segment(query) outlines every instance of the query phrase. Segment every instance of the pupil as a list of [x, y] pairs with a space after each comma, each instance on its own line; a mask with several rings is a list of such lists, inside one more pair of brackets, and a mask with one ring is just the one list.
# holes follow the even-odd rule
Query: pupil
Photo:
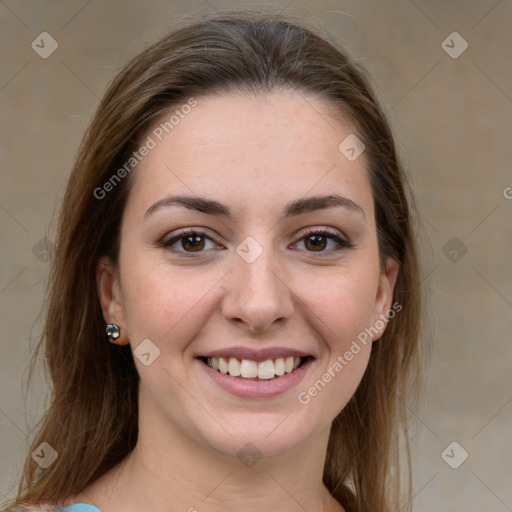
[[325, 244], [326, 238], [322, 235], [312, 235], [308, 237], [308, 241], [313, 241], [312, 245], [316, 248], [321, 248], [321, 249], [325, 248]]
[[202, 236], [198, 235], [194, 235], [196, 236], [187, 236], [187, 237], [183, 239], [183, 243], [182, 243], [184, 250], [188, 248], [184, 246], [192, 240], [191, 245], [193, 249], [197, 249], [197, 248], [201, 249], [204, 245], [204, 241], [202, 241]]

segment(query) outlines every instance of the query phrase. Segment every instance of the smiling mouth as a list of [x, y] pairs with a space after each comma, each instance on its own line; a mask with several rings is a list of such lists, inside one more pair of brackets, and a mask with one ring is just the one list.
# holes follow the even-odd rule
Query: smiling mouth
[[289, 356], [272, 359], [268, 359], [260, 362], [246, 359], [240, 359], [233, 357], [228, 358], [220, 357], [199, 357], [201, 361], [220, 373], [229, 375], [233, 377], [239, 377], [243, 379], [262, 380], [270, 380], [291, 373], [312, 357], [305, 357]]

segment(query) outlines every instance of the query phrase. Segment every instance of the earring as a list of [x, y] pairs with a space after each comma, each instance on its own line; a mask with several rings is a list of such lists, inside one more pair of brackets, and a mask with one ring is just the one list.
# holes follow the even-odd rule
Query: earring
[[106, 332], [108, 336], [111, 340], [116, 340], [120, 335], [120, 328], [117, 324], [113, 323], [109, 324], [108, 324], [106, 328]]

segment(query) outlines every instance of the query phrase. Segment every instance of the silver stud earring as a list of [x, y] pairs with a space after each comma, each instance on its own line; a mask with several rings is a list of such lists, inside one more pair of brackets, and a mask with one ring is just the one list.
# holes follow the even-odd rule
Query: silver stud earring
[[113, 323], [109, 324], [108, 324], [106, 328], [106, 332], [108, 336], [111, 340], [115, 340], [119, 338], [120, 334], [120, 328], [117, 324]]

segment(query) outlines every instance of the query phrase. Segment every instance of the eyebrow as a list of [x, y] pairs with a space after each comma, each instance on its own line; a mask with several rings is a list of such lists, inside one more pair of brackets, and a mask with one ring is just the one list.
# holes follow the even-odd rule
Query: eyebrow
[[[348, 198], [334, 194], [323, 196], [312, 196], [295, 200], [288, 203], [285, 207], [280, 220], [306, 213], [336, 207], [342, 207], [360, 214], [365, 218], [364, 210], [356, 203]], [[144, 215], [145, 218], [160, 209], [177, 205], [193, 210], [213, 215], [225, 217], [227, 219], [232, 220], [234, 216], [228, 207], [220, 202], [203, 197], [196, 196], [174, 195], [161, 199], [148, 208]]]

